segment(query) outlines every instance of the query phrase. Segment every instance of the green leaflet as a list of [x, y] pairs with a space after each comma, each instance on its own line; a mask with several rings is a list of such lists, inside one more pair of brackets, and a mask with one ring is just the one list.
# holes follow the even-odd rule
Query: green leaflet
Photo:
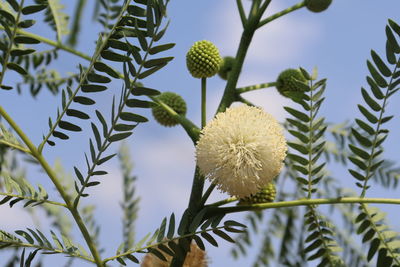
[[68, 15], [63, 12], [64, 6], [60, 4], [60, 0], [48, 0], [48, 10], [46, 13], [46, 21], [50, 23], [50, 24], [56, 32], [57, 34], [57, 42], [61, 42], [63, 36], [69, 33], [68, 24]]

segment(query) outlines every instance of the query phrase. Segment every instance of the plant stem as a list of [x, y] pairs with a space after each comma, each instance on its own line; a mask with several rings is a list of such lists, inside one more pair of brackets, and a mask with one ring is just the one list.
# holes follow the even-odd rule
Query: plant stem
[[263, 20], [258, 24], [257, 28], [259, 28], [280, 17], [292, 12], [301, 8], [305, 6], [305, 1], [303, 1], [299, 3], [277, 13]]
[[208, 205], [207, 206], [207, 207], [210, 206], [216, 207], [227, 204], [237, 201], [239, 199], [236, 197], [232, 197], [216, 202], [212, 203]]
[[14, 143], [9, 142], [5, 140], [0, 140], [0, 144], [2, 144], [9, 147], [13, 148], [25, 153], [30, 154], [32, 153], [27, 149], [24, 147]]
[[206, 124], [206, 84], [207, 78], [202, 78], [201, 81], [201, 128], [204, 128]]
[[249, 106], [251, 106], [255, 107], [256, 105], [251, 102], [250, 101], [246, 99], [241, 96], [237, 96], [237, 101], [241, 102]]
[[216, 186], [216, 184], [211, 184], [206, 191], [203, 196], [200, 203], [201, 203], [201, 207], [202, 205], [203, 207], [206, 202], [208, 198], [209, 197]]
[[39, 163], [47, 174], [50, 179], [65, 202], [68, 209], [71, 213], [79, 228], [89, 248], [98, 267], [103, 267], [102, 261], [99, 253], [84, 223], [78, 211], [74, 208], [72, 200], [63, 187], [57, 176], [53, 170], [49, 165], [42, 155], [28, 137], [16, 123], [0, 105], [0, 115], [5, 119], [18, 135], [29, 149], [33, 157], [36, 158]]
[[158, 97], [149, 96], [149, 98], [159, 105], [166, 111], [168, 112], [168, 114], [178, 121], [187, 133], [192, 140], [194, 144], [197, 142], [199, 135], [200, 129], [191, 121], [185, 117], [181, 115], [176, 112], [170, 107], [162, 101], [158, 99], [156, 98]]
[[244, 28], [236, 55], [236, 60], [232, 70], [229, 75], [227, 83], [224, 92], [217, 110], [217, 112], [222, 112], [233, 103], [236, 99], [236, 87], [239, 76], [251, 41], [259, 23], [262, 16], [270, 1], [266, 1], [263, 6], [259, 9], [259, 1], [253, 1], [248, 20]]
[[[65, 51], [85, 59], [89, 61], [91, 60], [91, 57], [83, 53], [68, 46], [66, 46], [58, 42], [41, 36], [24, 30], [18, 29], [16, 29], [16, 33], [29, 37], [35, 38], [43, 43], [45, 43], [54, 47]], [[4, 27], [0, 25], [0, 30], [4, 30]]]
[[285, 201], [269, 203], [258, 204], [228, 207], [223, 208], [213, 207], [208, 207], [209, 211], [206, 217], [211, 217], [217, 214], [224, 214], [248, 211], [261, 210], [275, 208], [279, 208], [301, 206], [315, 205], [332, 204], [338, 204], [361, 203], [389, 204], [395, 204], [400, 205], [400, 199], [380, 198], [351, 197], [337, 197], [339, 198], [319, 199], [301, 199], [289, 201]]
[[236, 89], [236, 93], [239, 94], [240, 94], [256, 90], [268, 88], [277, 86], [276, 85], [276, 82], [270, 82], [268, 83], [263, 83], [255, 85], [249, 86], [238, 88]]
[[313, 187], [312, 181], [313, 179], [312, 170], [314, 166], [312, 159], [313, 157], [313, 153], [314, 133], [313, 129], [314, 127], [314, 123], [315, 115], [313, 111], [314, 110], [313, 91], [314, 90], [313, 85], [311, 80], [310, 83], [310, 98], [309, 103], [310, 107], [309, 116], [310, 120], [309, 121], [309, 133], [308, 140], [309, 138], [308, 149], [308, 190], [307, 194], [308, 194], [307, 198], [311, 198], [312, 192], [312, 185]]
[[17, 194], [7, 193], [0, 192], [0, 196], [10, 196], [14, 198], [21, 198], [29, 201], [30, 200], [36, 201], [38, 202], [42, 202], [48, 204], [50, 204], [67, 208], [66, 204], [54, 201], [53, 201], [46, 199], [40, 199], [29, 196], [22, 196]]
[[242, 0], [236, 0], [237, 5], [239, 14], [240, 16], [243, 27], [245, 27], [247, 19], [246, 20], [246, 15], [243, 7]]

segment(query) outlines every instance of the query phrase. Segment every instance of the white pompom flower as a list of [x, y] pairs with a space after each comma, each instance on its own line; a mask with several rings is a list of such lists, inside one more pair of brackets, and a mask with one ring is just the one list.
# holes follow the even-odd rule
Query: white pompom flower
[[241, 198], [255, 194], [262, 188], [272, 181], [280, 172], [283, 167], [283, 162], [286, 156], [287, 146], [281, 125], [269, 114], [265, 112], [260, 108], [243, 105], [239, 107], [229, 108], [224, 112], [219, 114], [202, 129], [200, 138], [196, 146], [196, 152], [197, 164], [202, 175], [209, 179], [212, 183], [216, 184], [218, 189], [231, 195]]

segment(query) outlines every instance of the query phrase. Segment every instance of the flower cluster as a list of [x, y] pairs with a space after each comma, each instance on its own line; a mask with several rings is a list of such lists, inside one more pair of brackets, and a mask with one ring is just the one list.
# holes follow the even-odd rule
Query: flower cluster
[[213, 183], [222, 191], [241, 198], [249, 196], [258, 192], [278, 175], [283, 166], [283, 161], [286, 156], [287, 147], [282, 127], [270, 114], [266, 113], [260, 108], [243, 105], [239, 107], [229, 108], [223, 113], [220, 113], [202, 129], [200, 138], [196, 146], [196, 152], [197, 164], [201, 173]]

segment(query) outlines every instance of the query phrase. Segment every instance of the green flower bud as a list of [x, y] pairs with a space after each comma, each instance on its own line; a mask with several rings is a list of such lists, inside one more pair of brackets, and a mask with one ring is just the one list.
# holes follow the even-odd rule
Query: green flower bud
[[209, 41], [204, 40], [202, 41], [195, 42], [188, 52], [186, 56], [186, 61], [187, 67], [192, 76], [196, 78], [205, 78], [214, 76], [218, 71], [222, 60], [218, 48], [214, 44]]
[[237, 204], [242, 205], [249, 205], [253, 204], [264, 203], [273, 202], [275, 199], [276, 195], [276, 191], [275, 184], [272, 182], [267, 184], [264, 188], [257, 193], [248, 197], [247, 197], [240, 199], [239, 203]]
[[292, 92], [301, 91], [301, 90], [297, 85], [295, 81], [296, 80], [302, 82], [306, 82], [306, 80], [300, 70], [296, 69], [287, 69], [280, 73], [277, 79], [276, 83], [276, 87], [281, 95], [287, 97], [286, 91], [287, 92]]
[[305, 5], [307, 8], [309, 10], [313, 12], [321, 12], [325, 10], [329, 7], [332, 2], [332, 0], [305, 0]]
[[230, 72], [233, 68], [234, 62], [235, 64], [235, 58], [233, 57], [227, 56], [225, 57], [224, 57], [221, 63], [220, 68], [218, 74], [222, 79], [227, 80]]
[[[186, 115], [187, 107], [186, 108], [186, 103], [183, 98], [179, 95], [175, 93], [171, 92], [165, 92], [161, 94], [157, 97], [157, 98], [162, 101], [169, 106], [176, 112], [181, 115]], [[160, 106], [158, 105], [152, 108], [152, 113], [157, 122], [164, 126], [169, 127], [176, 126], [179, 122], [174, 118], [165, 110]]]

